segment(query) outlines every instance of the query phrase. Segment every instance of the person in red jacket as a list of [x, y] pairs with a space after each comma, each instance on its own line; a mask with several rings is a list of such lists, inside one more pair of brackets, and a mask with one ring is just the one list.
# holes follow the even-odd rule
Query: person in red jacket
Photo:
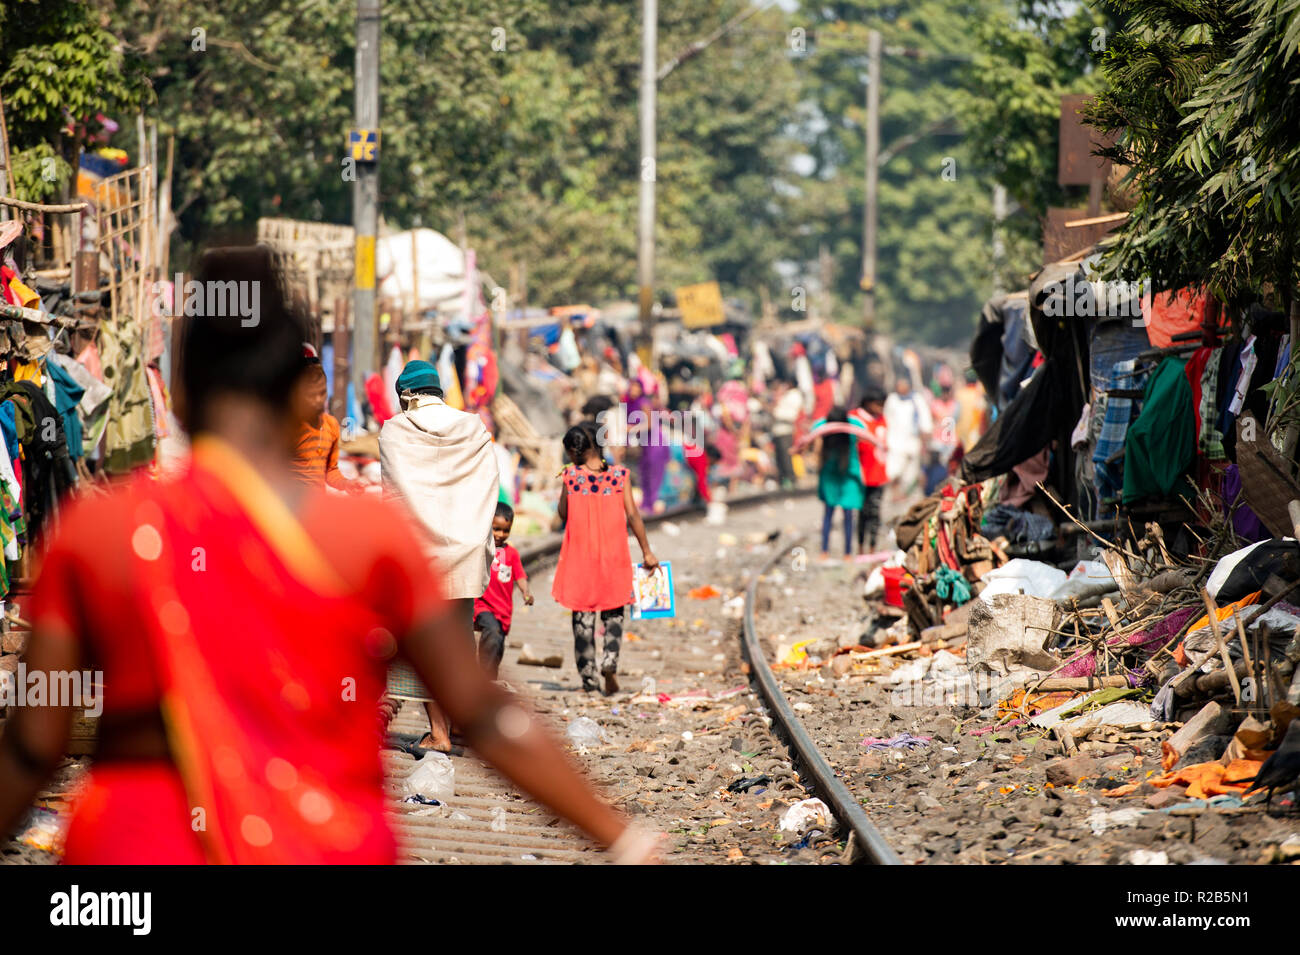
[[867, 535], [871, 535], [871, 552], [875, 550], [880, 524], [881, 501], [888, 478], [886, 467], [887, 427], [883, 412], [885, 396], [878, 388], [870, 388], [858, 408], [850, 416], [860, 424], [867, 433], [866, 437], [858, 441], [858, 451], [864, 490], [864, 504], [858, 526], [858, 555], [864, 554]]

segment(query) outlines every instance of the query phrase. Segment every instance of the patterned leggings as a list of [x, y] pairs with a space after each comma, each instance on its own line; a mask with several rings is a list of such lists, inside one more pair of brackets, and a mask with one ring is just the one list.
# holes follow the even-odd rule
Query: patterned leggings
[[[584, 686], [594, 686], [597, 682], [596, 653], [596, 612], [576, 612], [571, 613], [575, 647], [575, 657]], [[604, 648], [601, 660], [600, 673], [613, 673], [617, 671], [619, 653], [623, 629], [623, 606], [599, 611], [600, 620], [605, 626]]]

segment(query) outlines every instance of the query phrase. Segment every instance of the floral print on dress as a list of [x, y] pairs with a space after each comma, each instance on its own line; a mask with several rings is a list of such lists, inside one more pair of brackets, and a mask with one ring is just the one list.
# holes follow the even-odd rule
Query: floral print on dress
[[626, 468], [619, 466], [614, 466], [602, 472], [591, 472], [584, 468], [572, 467], [566, 471], [565, 482], [568, 494], [598, 494], [603, 495], [622, 494], [628, 472]]

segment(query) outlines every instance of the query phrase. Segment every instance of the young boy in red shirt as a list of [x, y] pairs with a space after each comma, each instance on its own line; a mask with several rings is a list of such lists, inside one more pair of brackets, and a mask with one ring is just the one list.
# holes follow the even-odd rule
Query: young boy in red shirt
[[850, 416], [866, 431], [866, 436], [858, 440], [859, 463], [864, 487], [864, 504], [858, 524], [858, 555], [866, 553], [865, 545], [869, 527], [871, 536], [871, 551], [875, 550], [880, 523], [881, 504], [884, 488], [888, 480], [885, 463], [886, 453], [887, 426], [883, 414], [885, 395], [878, 389], [868, 389], [859, 407]]
[[482, 632], [478, 647], [479, 662], [491, 679], [496, 680], [505, 647], [505, 637], [509, 633], [513, 609], [513, 591], [516, 586], [523, 594], [525, 604], [531, 606], [535, 602], [517, 550], [508, 544], [514, 517], [513, 509], [509, 504], [498, 502], [492, 525], [492, 530], [496, 551], [491, 567], [490, 579], [484, 594], [474, 601], [474, 628]]

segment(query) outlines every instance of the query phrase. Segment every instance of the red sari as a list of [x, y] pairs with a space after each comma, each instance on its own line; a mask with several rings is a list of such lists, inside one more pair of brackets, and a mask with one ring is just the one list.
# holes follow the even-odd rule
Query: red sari
[[173, 762], [96, 764], [74, 811], [64, 859], [70, 863], [389, 863], [395, 860], [395, 842], [386, 825], [375, 705], [384, 689], [386, 664], [403, 636], [442, 611], [441, 595], [405, 516], [379, 499], [311, 491], [296, 516], [234, 449], [209, 437], [198, 439], [188, 471], [170, 482], [138, 480], [107, 498], [81, 500], [70, 510], [47, 556], [33, 599], [34, 626], [46, 638], [79, 640], [87, 665], [104, 671], [104, 718], [162, 710]]

